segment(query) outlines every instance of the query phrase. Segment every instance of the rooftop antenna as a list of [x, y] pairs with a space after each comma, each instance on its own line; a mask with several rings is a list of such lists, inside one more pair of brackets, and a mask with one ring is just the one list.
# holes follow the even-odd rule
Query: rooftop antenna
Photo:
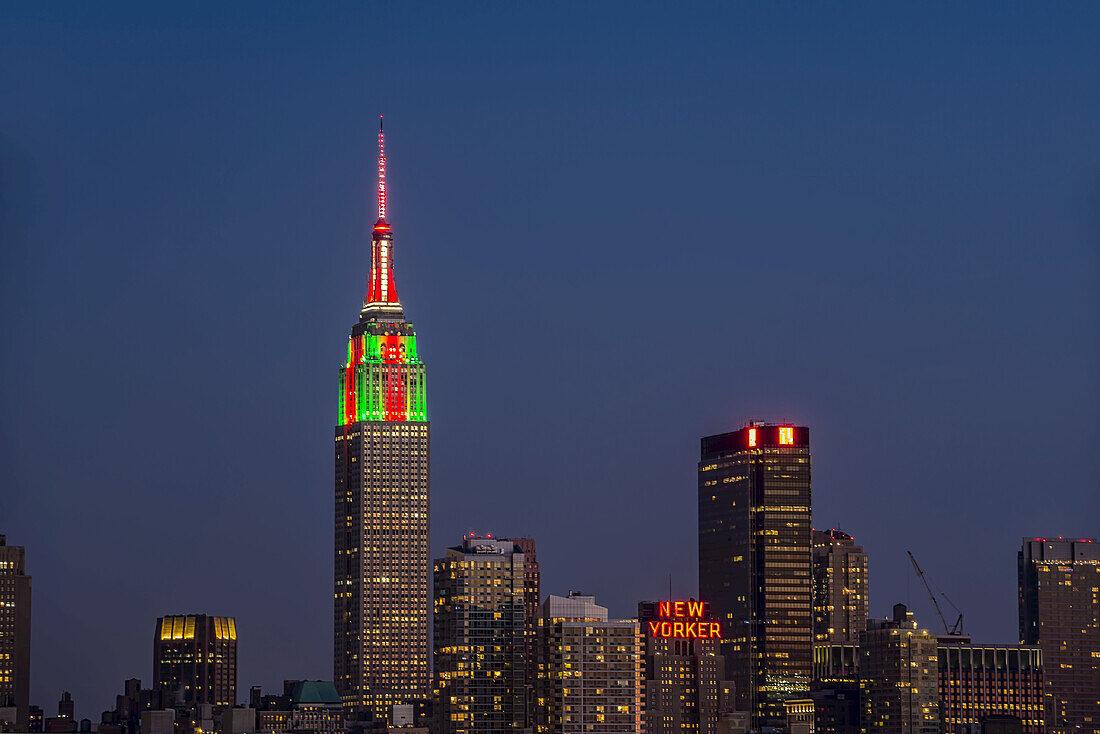
[[379, 115], [379, 122], [380, 120], [378, 139], [379, 154], [378, 161], [378, 207], [379, 221], [382, 222], [386, 221], [386, 161], [384, 149], [383, 116]]

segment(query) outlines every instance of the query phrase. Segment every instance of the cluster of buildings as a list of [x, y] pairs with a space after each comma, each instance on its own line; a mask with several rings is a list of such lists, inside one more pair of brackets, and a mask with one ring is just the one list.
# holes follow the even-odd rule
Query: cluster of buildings
[[154, 734], [399, 731], [403, 734], [499, 734], [517, 732], [568, 734], [789, 732], [793, 734], [1040, 734], [1100, 734], [1100, 542], [1026, 537], [1019, 553], [1019, 640], [1012, 644], [976, 644], [956, 627], [938, 635], [919, 625], [903, 604], [882, 620], [869, 616], [869, 557], [852, 537], [838, 530], [813, 530], [809, 428], [750, 420], [743, 428], [702, 439], [698, 475], [698, 597], [641, 601], [630, 619], [614, 619], [594, 596], [576, 592], [543, 595], [534, 538], [467, 535], [433, 561], [429, 552], [430, 445], [425, 364], [395, 288], [393, 232], [387, 217], [383, 136], [379, 129], [379, 218], [373, 227], [367, 295], [351, 332], [339, 377], [338, 420], [334, 435], [334, 657], [332, 681], [287, 681], [280, 695], [252, 688], [246, 705], [237, 695], [237, 627], [235, 618], [187, 614], [159, 618], [153, 636], [153, 687], [132, 679], [98, 724], [74, 720], [71, 700], [63, 696], [57, 717], [46, 718], [27, 702], [30, 579], [24, 573], [23, 550], [0, 545], [0, 725], [11, 730]]

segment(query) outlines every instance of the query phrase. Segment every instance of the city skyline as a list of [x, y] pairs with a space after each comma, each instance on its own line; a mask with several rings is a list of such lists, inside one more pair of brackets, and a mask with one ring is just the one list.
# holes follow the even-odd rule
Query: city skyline
[[[809, 47], [769, 30], [776, 17], [757, 10], [740, 19], [745, 51], [730, 51], [711, 34], [700, 41], [737, 80], [702, 80], [712, 62], [662, 48], [658, 57], [692, 80], [655, 109], [641, 91], [653, 66], [632, 71], [598, 51], [614, 14], [596, 12], [573, 60], [547, 56], [562, 32], [552, 28], [530, 37], [532, 49], [503, 46], [532, 75], [526, 87], [488, 51], [464, 45], [472, 66], [442, 71], [429, 46], [454, 32], [429, 23], [424, 38], [411, 38], [416, 18], [390, 11], [398, 40], [379, 42], [410, 65], [365, 66], [349, 32], [287, 12], [245, 45], [273, 56], [276, 39], [336, 37], [318, 71], [293, 76], [306, 48], [292, 44], [268, 75], [223, 48], [225, 16], [197, 23], [210, 49], [165, 45], [153, 66], [116, 17], [91, 11], [65, 27], [48, 11], [5, 10], [22, 37], [8, 45], [36, 63], [40, 90], [1, 72], [27, 103], [3, 113], [4, 186], [26, 217], [4, 217], [3, 306], [14, 328], [4, 345], [1, 457], [10, 468], [2, 500], [8, 543], [25, 547], [35, 584], [31, 703], [47, 704], [72, 689], [79, 715], [94, 718], [131, 675], [149, 680], [147, 641], [156, 616], [199, 611], [234, 616], [241, 632], [239, 684], [276, 688], [283, 677], [330, 678], [331, 454], [333, 376], [367, 266], [376, 113], [393, 120], [391, 208], [399, 227], [402, 290], [432, 366], [433, 516], [429, 558], [469, 531], [536, 538], [546, 595], [580, 587], [624, 619], [640, 600], [695, 592], [694, 475], [699, 437], [742, 428], [752, 418], [809, 426], [814, 432], [814, 528], [849, 532], [868, 554], [872, 618], [906, 601], [924, 629], [940, 631], [904, 553], [913, 550], [930, 578], [963, 608], [974, 641], [1012, 642], [1016, 628], [1015, 554], [1022, 536], [1096, 537], [1097, 344], [1096, 270], [1092, 163], [1100, 157], [1085, 122], [1100, 115], [1094, 98], [1077, 95], [1097, 54], [1056, 10], [1025, 44], [1008, 43], [1027, 13], [995, 23], [976, 60], [930, 23], [894, 33], [909, 55], [864, 43], [854, 59], [809, 30], [821, 16], [796, 16]], [[658, 547], [619, 541], [595, 567], [579, 564], [571, 548], [606, 533], [608, 517], [647, 536], [673, 528], [682, 541]], [[974, 60], [973, 78], [934, 67], [915, 78], [909, 66], [929, 39], [948, 58]], [[465, 98], [431, 95], [482, 74], [511, 90]], [[153, 13], [137, 16], [138, 30], [177, 39], [181, 18]], [[1041, 455], [1065, 500], [1050, 503], [1027, 469]], [[686, 381], [652, 355], [679, 354], [692, 341]], [[684, 307], [652, 310], [652, 295], [673, 286]], [[812, 91], [824, 83], [858, 109], [846, 113]], [[632, 20], [644, 39], [657, 39], [660, 13]], [[1027, 80], [1061, 69], [1057, 98]], [[988, 571], [980, 576], [951, 562], [961, 552]], [[283, 93], [310, 103], [280, 118]], [[923, 515], [887, 528], [900, 504]], [[620, 39], [618, 48], [637, 63], [644, 46]], [[106, 102], [82, 97], [84, 85], [107, 87]], [[877, 73], [856, 62], [877, 56], [892, 62]], [[65, 38], [68, 59], [53, 55], [52, 32]], [[789, 96], [766, 91], [775, 78], [795, 88]], [[76, 681], [69, 670], [94, 668], [97, 681]], [[79, 633], [72, 645], [49, 634], [59, 628]], [[1004, 72], [981, 66], [1013, 52]], [[567, 92], [551, 106], [532, 91]], [[289, 581], [297, 591], [287, 603], [274, 591]], [[967, 27], [977, 17], [961, 9], [950, 17]], [[666, 31], [685, 43], [691, 33], [675, 23]], [[943, 144], [929, 138], [932, 123], [947, 130]], [[977, 89], [994, 112], [967, 102]], [[463, 29], [491, 18], [449, 19]], [[715, 83], [738, 103], [709, 95]], [[364, 67], [378, 89], [362, 92]], [[661, 231], [667, 215], [682, 232]], [[282, 641], [277, 657], [261, 640]]]

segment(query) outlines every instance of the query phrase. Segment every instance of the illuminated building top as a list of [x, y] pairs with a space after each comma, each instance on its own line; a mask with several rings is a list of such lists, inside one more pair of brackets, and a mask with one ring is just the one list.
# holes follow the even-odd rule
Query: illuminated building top
[[702, 451], [703, 455], [725, 454], [775, 448], [806, 448], [809, 444], [809, 427], [784, 424], [770, 424], [752, 421], [748, 426], [732, 432], [706, 437], [702, 440]]
[[360, 421], [426, 421], [426, 369], [418, 355], [415, 331], [412, 324], [406, 321], [395, 287], [392, 227], [387, 218], [386, 159], [381, 119], [378, 140], [378, 218], [372, 229], [369, 281], [359, 320], [353, 328], [348, 343], [346, 361], [340, 372], [339, 424], [344, 425]]

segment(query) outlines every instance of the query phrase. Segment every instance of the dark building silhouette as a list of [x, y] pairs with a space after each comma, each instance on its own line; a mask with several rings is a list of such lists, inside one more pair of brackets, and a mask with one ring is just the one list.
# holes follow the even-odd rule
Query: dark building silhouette
[[753, 422], [740, 430], [702, 438], [698, 477], [698, 539], [700, 595], [723, 626], [725, 638], [722, 648], [729, 680], [734, 682], [738, 709], [751, 712], [751, 728], [786, 727], [787, 715], [783, 702], [790, 698], [805, 698], [811, 688], [813, 636], [811, 560], [811, 475], [808, 427]]
[[429, 425], [426, 412], [426, 368], [418, 354], [415, 328], [406, 319], [395, 289], [393, 235], [386, 216], [385, 157], [381, 130], [379, 134], [379, 216], [372, 232], [369, 284], [358, 322], [352, 327], [345, 364], [340, 369], [339, 419], [335, 434], [334, 680], [345, 705], [353, 710], [384, 721], [394, 705], [410, 704], [427, 697], [429, 686]]
[[116, 697], [116, 704], [113, 710], [103, 712], [98, 730], [100, 734], [141, 734], [140, 727], [143, 712], [164, 710], [173, 706], [175, 692], [170, 693], [157, 689], [146, 689], [142, 688], [140, 679], [133, 678], [124, 680], [124, 692]]
[[857, 545], [851, 536], [837, 529], [823, 531], [812, 531], [812, 542], [814, 634], [815, 642], [858, 642], [859, 637], [866, 628], [868, 617], [868, 559], [861, 546]]
[[1019, 634], [1021, 643], [1040, 646], [1044, 669], [1045, 725], [1048, 731], [1093, 734], [1100, 732], [1100, 592], [1100, 544], [1094, 539], [1074, 539], [1024, 538], [1018, 556]]
[[155, 628], [153, 646], [153, 688], [170, 697], [176, 706], [190, 706], [204, 704], [222, 707], [236, 705], [237, 671], [237, 632], [234, 618], [200, 615], [175, 615], [158, 618]]
[[43, 731], [55, 734], [65, 734], [77, 731], [77, 723], [75, 719], [74, 704], [70, 692], [64, 691], [59, 699], [57, 709], [57, 716], [46, 718]]
[[25, 573], [25, 549], [21, 546], [8, 546], [4, 535], [0, 535], [0, 706], [14, 706], [16, 710], [15, 723], [21, 728], [29, 726], [29, 694], [31, 615], [31, 577]]

